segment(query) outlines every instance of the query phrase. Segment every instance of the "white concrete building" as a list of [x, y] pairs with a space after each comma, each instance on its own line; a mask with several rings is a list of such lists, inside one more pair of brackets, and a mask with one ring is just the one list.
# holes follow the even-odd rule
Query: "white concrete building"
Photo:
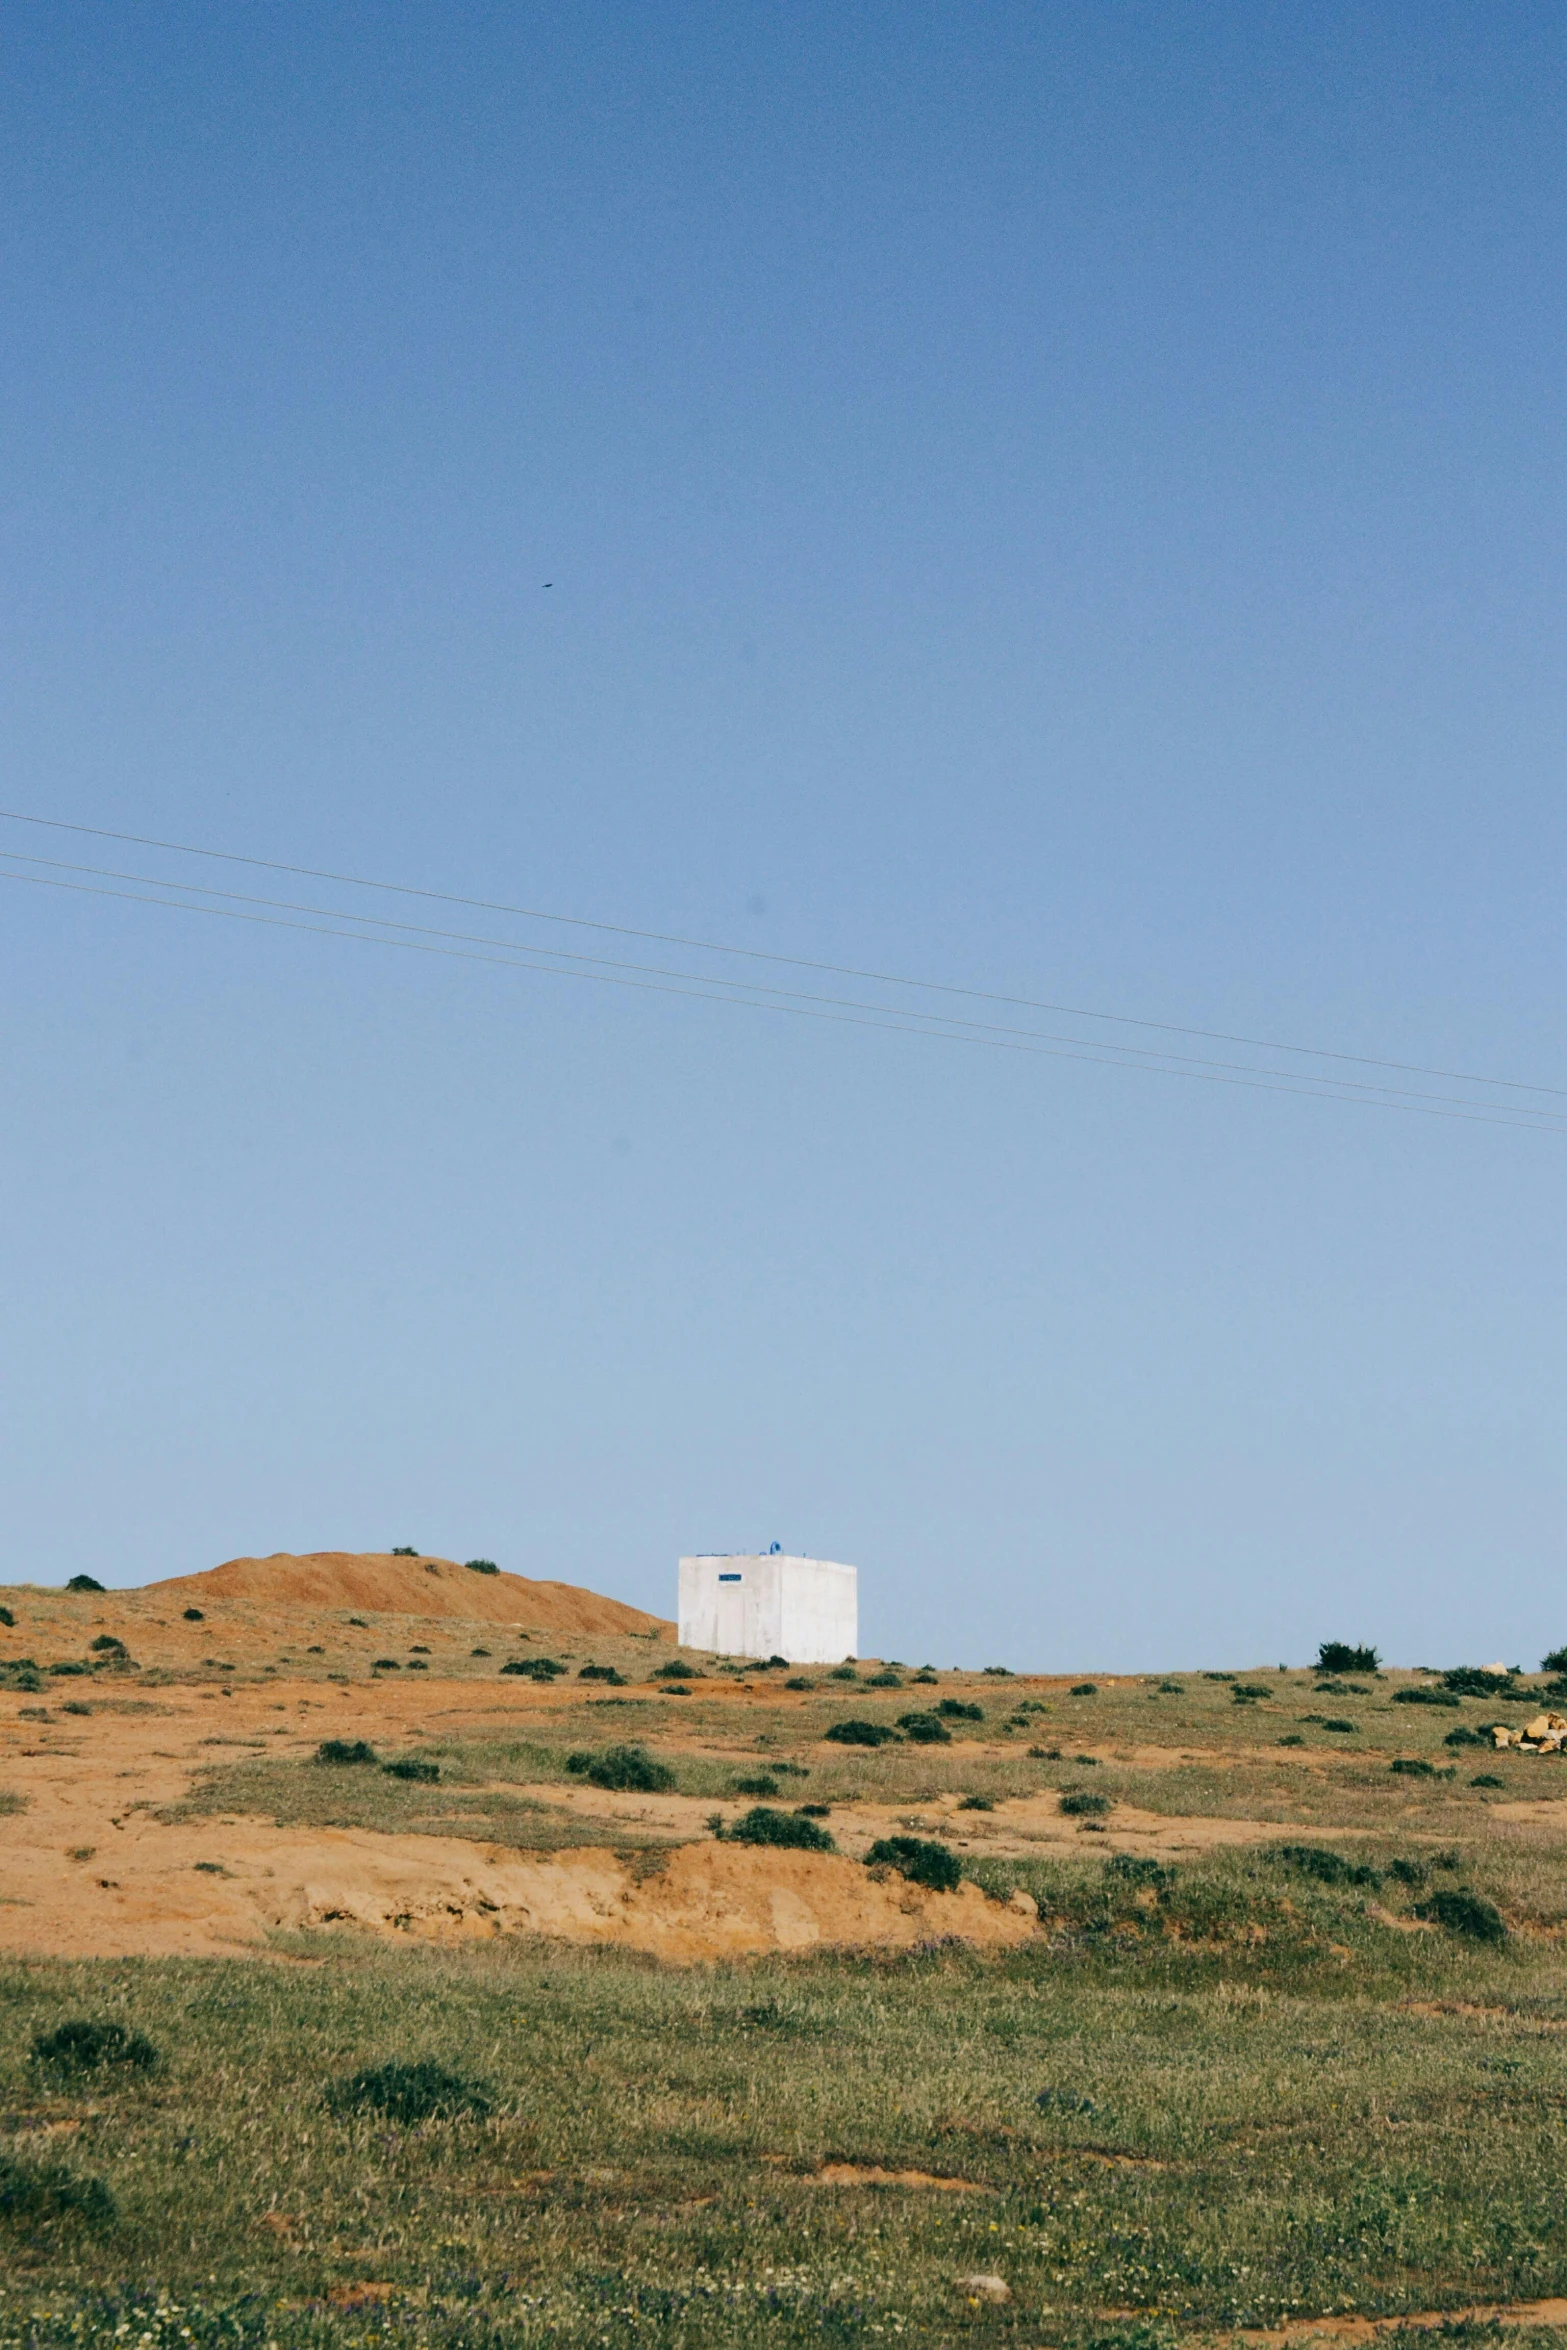
[[857, 1571], [853, 1566], [784, 1554], [775, 1549], [772, 1553], [683, 1557], [679, 1563], [678, 1637], [680, 1645], [717, 1654], [761, 1659], [777, 1654], [794, 1663], [835, 1664], [857, 1655]]

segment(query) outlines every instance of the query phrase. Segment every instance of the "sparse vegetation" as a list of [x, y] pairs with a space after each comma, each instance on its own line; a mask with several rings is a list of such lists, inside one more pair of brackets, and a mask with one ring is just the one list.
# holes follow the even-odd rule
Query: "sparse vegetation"
[[392, 1759], [381, 1766], [386, 1776], [414, 1784], [436, 1784], [440, 1777], [439, 1764], [419, 1756]]
[[64, 1587], [67, 1592], [76, 1593], [101, 1594], [105, 1588], [99, 1580], [86, 1572], [76, 1574], [69, 1578]]
[[204, 1611], [199, 1608], [192, 1606], [182, 1611], [182, 1620], [189, 1622], [200, 1622], [205, 1621]]
[[898, 1737], [897, 1731], [887, 1724], [856, 1718], [849, 1718], [833, 1723], [824, 1733], [825, 1739], [830, 1742], [853, 1747], [876, 1748], [892, 1742]]
[[374, 1747], [366, 1741], [331, 1738], [318, 1743], [314, 1759], [319, 1764], [334, 1766], [373, 1766], [379, 1761]]
[[481, 2118], [492, 2112], [492, 2099], [483, 2087], [427, 2058], [412, 2063], [388, 2062], [359, 2072], [335, 2084], [326, 2097], [330, 2110], [343, 2116], [374, 2112], [408, 2128], [432, 2121], [465, 2116]]
[[565, 1665], [546, 1656], [510, 1659], [500, 1667], [502, 1676], [511, 1676], [546, 1682], [564, 1675], [569, 1668]]
[[1328, 1640], [1320, 1645], [1315, 1668], [1318, 1673], [1334, 1675], [1349, 1672], [1375, 1673], [1380, 1667], [1380, 1655], [1375, 1647]]
[[911, 1741], [921, 1744], [951, 1744], [951, 1733], [936, 1712], [908, 1712], [898, 1717], [898, 1726]]
[[1112, 1808], [1111, 1798], [1097, 1792], [1082, 1790], [1067, 1790], [1060, 1798], [1059, 1808], [1062, 1814], [1069, 1817], [1092, 1818], [1106, 1816]]
[[1435, 1892], [1417, 1906], [1417, 1915], [1453, 1933], [1484, 1943], [1500, 1943], [1506, 1940], [1506, 1927], [1499, 1911], [1493, 1903], [1469, 1890], [1458, 1888], [1444, 1888]]
[[567, 1769], [602, 1789], [620, 1792], [668, 1792], [677, 1785], [676, 1773], [667, 1765], [655, 1759], [642, 1744], [615, 1744], [598, 1753], [576, 1752], [567, 1757]]
[[496, 1562], [486, 1558], [474, 1558], [463, 1562], [468, 1571], [487, 1576], [499, 1576], [500, 1570]]
[[832, 1835], [819, 1826], [815, 1817], [802, 1810], [785, 1812], [763, 1806], [755, 1806], [728, 1830], [729, 1840], [745, 1844], [831, 1853], [837, 1849]]
[[113, 2197], [101, 2178], [85, 2177], [59, 2161], [32, 2161], [0, 2152], [0, 2224], [12, 2238], [18, 2230], [44, 2231], [46, 2239], [63, 2224], [76, 2223], [96, 2234], [111, 2229], [117, 2215]]
[[115, 2071], [148, 2072], [159, 2062], [158, 2050], [148, 2037], [111, 2020], [72, 2019], [34, 2037], [32, 2048], [33, 2061], [45, 2070], [63, 2075], [96, 2074]]
[[866, 1855], [867, 1866], [888, 1866], [909, 1880], [931, 1890], [945, 1892], [954, 1891], [961, 1881], [962, 1870], [958, 1855], [940, 1841], [909, 1836], [895, 1836], [874, 1841]]

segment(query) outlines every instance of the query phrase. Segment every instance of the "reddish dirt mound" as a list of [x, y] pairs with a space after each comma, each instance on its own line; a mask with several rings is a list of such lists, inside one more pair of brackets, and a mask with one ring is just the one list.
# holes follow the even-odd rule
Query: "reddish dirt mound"
[[454, 1560], [330, 1552], [236, 1558], [208, 1571], [149, 1585], [148, 1594], [191, 1605], [222, 1599], [270, 1609], [351, 1610], [502, 1623], [561, 1633], [675, 1635], [675, 1624], [581, 1588], [553, 1581], [537, 1581], [507, 1573], [478, 1575]]

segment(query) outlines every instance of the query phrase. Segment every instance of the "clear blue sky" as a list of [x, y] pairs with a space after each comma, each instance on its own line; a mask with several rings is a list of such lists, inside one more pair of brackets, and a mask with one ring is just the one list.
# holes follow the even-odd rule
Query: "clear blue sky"
[[[1450, 1068], [1562, 1083], [1567, 23], [1556, 4], [708, 5], [18, 5], [8, 12], [0, 79], [3, 804], [26, 812], [776, 952]], [[145, 1581], [243, 1552], [416, 1543], [672, 1608], [678, 1552], [768, 1543], [858, 1562], [867, 1653], [1104, 1669], [1306, 1658], [1324, 1636], [1375, 1640], [1394, 1661], [1535, 1658], [1566, 1637], [1561, 1136], [950, 1044], [360, 945], [1, 880], [3, 1579]], [[299, 897], [315, 886], [2, 823], [6, 851]]]

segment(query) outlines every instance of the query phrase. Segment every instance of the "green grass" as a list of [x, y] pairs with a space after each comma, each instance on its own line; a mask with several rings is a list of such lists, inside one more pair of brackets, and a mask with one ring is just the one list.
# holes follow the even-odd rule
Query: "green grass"
[[[1007, 1865], [995, 1890], [1028, 1880], [1050, 1925], [1037, 1944], [992, 1960], [940, 1946], [893, 1959], [831, 1957], [674, 1971], [625, 1954], [491, 1945], [449, 1954], [329, 1940], [283, 1946], [316, 1963], [14, 1963], [0, 1975], [0, 2104], [10, 2159], [50, 2173], [29, 2209], [0, 2219], [0, 2345], [110, 2340], [136, 2289], [165, 2293], [195, 2340], [344, 2346], [388, 2338], [452, 2350], [538, 2345], [996, 2341], [1116, 2344], [1134, 2309], [1159, 2339], [1352, 2307], [1381, 2313], [1559, 2293], [1567, 2282], [1567, 2225], [1558, 2167], [1567, 1982], [1555, 1941], [1516, 1933], [1496, 1947], [1439, 1929], [1400, 1933], [1375, 1919], [1375, 1902], [1409, 1919], [1422, 1895], [1393, 1874], [1394, 1849], [1368, 1847], [1380, 1887], [1328, 1884], [1273, 1854], [1228, 1855], [1174, 1870], [1080, 1861]], [[32, 2041], [78, 2014], [116, 2020], [158, 2044], [159, 2072], [60, 2085], [30, 2063]], [[814, 2188], [809, 2175], [832, 2158], [963, 2177], [988, 2191], [975, 2198]], [[1546, 1871], [1516, 1851], [1440, 1872], [1517, 1917]], [[473, 2083], [475, 2110], [404, 2124], [355, 2082]], [[1003, 2273], [1016, 2296], [1008, 2308], [971, 2309], [950, 2280], [973, 2269]], [[385, 2309], [336, 2310], [328, 2298], [362, 2280], [394, 2288]], [[64, 2120], [81, 2127], [32, 2151], [27, 2132]]]

